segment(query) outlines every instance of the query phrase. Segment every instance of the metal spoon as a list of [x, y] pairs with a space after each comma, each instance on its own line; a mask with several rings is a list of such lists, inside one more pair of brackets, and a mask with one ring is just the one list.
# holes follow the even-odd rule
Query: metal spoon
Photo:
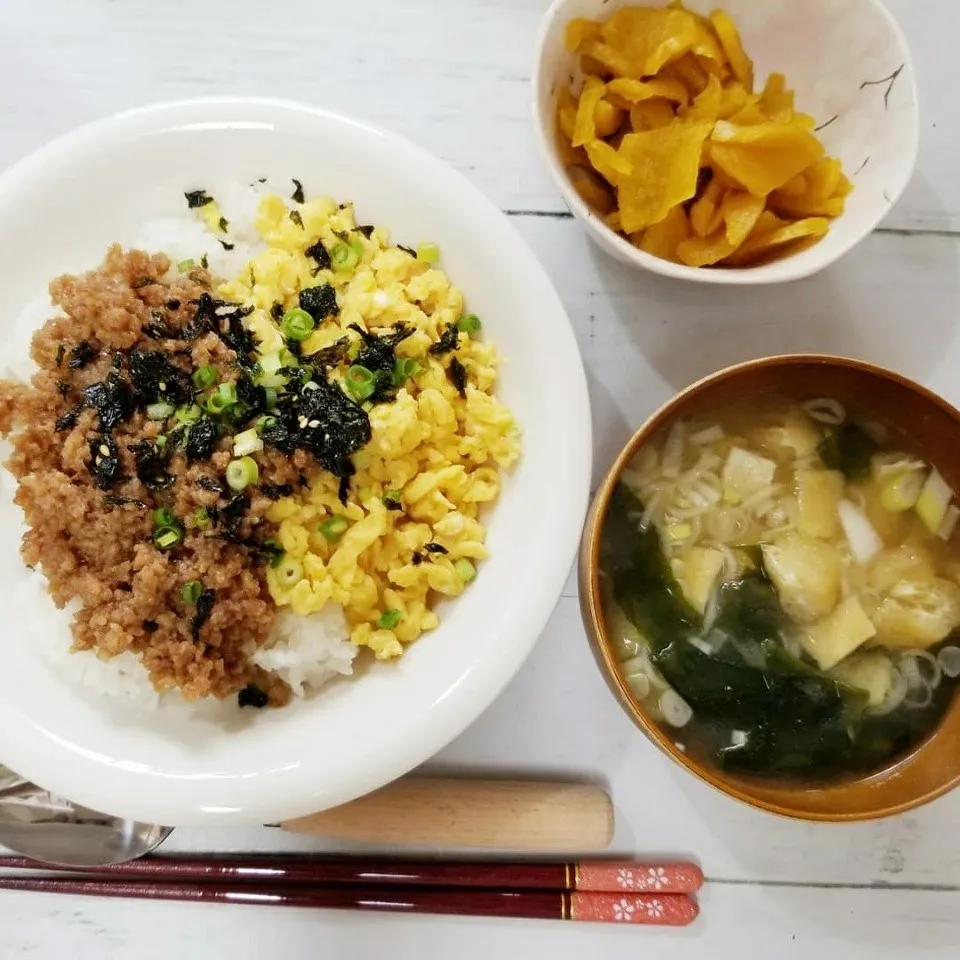
[[134, 860], [152, 851], [170, 835], [172, 828], [120, 819], [79, 806], [46, 791], [0, 764], [0, 844], [14, 852], [48, 864], [92, 867]]

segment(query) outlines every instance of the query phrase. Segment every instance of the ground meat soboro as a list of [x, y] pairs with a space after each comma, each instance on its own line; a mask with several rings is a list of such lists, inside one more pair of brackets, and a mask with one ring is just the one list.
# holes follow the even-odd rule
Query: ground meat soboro
[[[24, 560], [44, 572], [56, 604], [81, 603], [73, 624], [74, 647], [108, 657], [130, 649], [139, 655], [157, 689], [179, 688], [188, 699], [232, 696], [253, 683], [276, 706], [288, 701], [290, 690], [280, 679], [250, 665], [248, 657], [269, 638], [275, 615], [263, 576], [261, 544], [274, 533], [262, 518], [270, 501], [259, 495], [238, 498], [221, 483], [232, 440], [218, 425], [213, 451], [203, 461], [187, 462], [185, 425], [149, 418], [147, 405], [168, 396], [179, 405], [201, 399], [191, 377], [199, 367], [215, 366], [218, 383], [234, 383], [244, 361], [229, 346], [230, 324], [213, 315], [197, 318], [198, 301], [209, 309], [210, 276], [201, 268], [167, 282], [168, 258], [112, 247], [100, 269], [80, 276], [64, 276], [51, 283], [51, 297], [61, 311], [33, 336], [31, 354], [39, 369], [30, 385], [0, 382], [0, 433], [10, 437], [14, 450], [7, 465], [19, 482], [16, 502], [23, 508], [29, 529], [21, 545]], [[303, 457], [265, 456], [260, 472], [263, 483], [286, 483], [308, 465]], [[166, 509], [182, 535], [175, 547], [161, 550], [154, 542], [158, 511]], [[183, 586], [197, 580], [204, 590], [203, 615], [183, 596]], [[165, 370], [159, 382], [146, 384], [141, 368]]]

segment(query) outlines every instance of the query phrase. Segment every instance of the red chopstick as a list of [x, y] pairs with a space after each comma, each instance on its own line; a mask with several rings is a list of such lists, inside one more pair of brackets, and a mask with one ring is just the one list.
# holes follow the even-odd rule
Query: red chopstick
[[155, 881], [108, 877], [95, 878], [59, 877], [54, 878], [1, 876], [0, 889], [91, 896], [181, 901], [364, 910], [427, 914], [443, 914], [679, 926], [691, 923], [699, 913], [695, 900], [683, 894], [617, 893], [585, 893], [550, 890], [511, 891], [438, 887], [403, 887], [386, 885], [300, 885], [294, 884]]
[[[78, 872], [100, 876], [208, 882], [231, 881], [326, 884], [367, 884], [411, 887], [430, 886], [522, 890], [536, 890], [621, 893], [695, 893], [703, 885], [703, 873], [696, 864], [679, 862], [590, 861], [569, 863], [423, 860], [419, 861], [338, 857], [267, 855], [177, 857], [171, 856], [144, 857], [127, 863], [94, 868], [56, 867], [57, 872]], [[47, 865], [24, 857], [0, 857], [0, 869], [52, 869]]]

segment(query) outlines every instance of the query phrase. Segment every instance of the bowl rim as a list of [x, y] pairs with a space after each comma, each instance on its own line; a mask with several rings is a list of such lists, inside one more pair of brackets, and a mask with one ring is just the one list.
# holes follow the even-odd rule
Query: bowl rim
[[[546, 86], [555, 84], [556, 80], [546, 75], [545, 54], [547, 40], [555, 21], [562, 16], [570, 0], [553, 0], [541, 20], [534, 46], [531, 89], [533, 121], [537, 150], [570, 212], [583, 224], [591, 238], [607, 252], [634, 266], [671, 278], [708, 284], [764, 286], [807, 278], [834, 264], [858, 245], [876, 229], [896, 205], [913, 179], [919, 159], [921, 134], [920, 129], [919, 92], [913, 56], [905, 34], [893, 14], [881, 0], [867, 0], [886, 21], [899, 46], [914, 105], [913, 120], [909, 128], [910, 153], [904, 176], [893, 190], [887, 189], [886, 194], [890, 201], [867, 220], [865, 228], [859, 235], [854, 235], [829, 258], [815, 258], [816, 246], [768, 264], [724, 270], [692, 267], [658, 258], [635, 247], [605, 224], [580, 197], [562, 166], [553, 143], [553, 119], [545, 116], [541, 109], [541, 99]], [[643, 0], [638, 0], [638, 5], [651, 5]]]
[[[421, 714], [402, 727], [406, 739], [375, 750], [366, 766], [352, 766], [335, 789], [301, 764], [298, 773], [274, 782], [272, 769], [254, 777], [239, 773], [231, 778], [240, 786], [236, 808], [206, 807], [190, 777], [154, 771], [141, 775], [125, 762], [85, 755], [46, 730], [36, 716], [26, 716], [0, 696], [0, 715], [8, 732], [2, 737], [13, 752], [3, 762], [22, 764], [18, 772], [62, 793], [88, 806], [133, 819], [183, 826], [254, 825], [291, 818], [350, 801], [402, 776], [437, 753], [479, 718], [515, 676], [542, 635], [570, 573], [589, 500], [592, 459], [592, 430], [589, 396], [583, 362], [566, 309], [552, 281], [528, 243], [492, 201], [458, 169], [410, 139], [360, 119], [308, 103], [271, 97], [215, 96], [160, 101], [92, 120], [49, 141], [0, 172], [0, 203], [37, 176], [47, 177], [79, 149], [95, 149], [107, 156], [112, 142], [168, 132], [223, 108], [228, 118], [248, 110], [254, 120], [266, 115], [266, 128], [282, 116], [332, 123], [378, 139], [381, 151], [415, 160], [425, 183], [431, 171], [462, 196], [468, 209], [488, 211], [484, 229], [493, 229], [507, 253], [523, 257], [530, 267], [530, 281], [543, 290], [547, 308], [566, 321], [558, 330], [558, 350], [568, 375], [564, 388], [571, 432], [566, 461], [570, 468], [557, 505], [560, 514], [555, 545], [539, 568], [537, 592], [530, 589], [511, 642], [471, 664]], [[210, 780], [227, 779], [211, 767]], [[156, 781], [162, 778], [172, 787], [165, 792]]]
[[[757, 368], [809, 364], [850, 368], [891, 381], [916, 393], [938, 406], [956, 421], [960, 422], [960, 412], [947, 401], [921, 384], [887, 368], [846, 356], [812, 354], [779, 354], [734, 364], [701, 378], [673, 396], [650, 415], [622, 448], [598, 487], [585, 524], [578, 561], [578, 582], [581, 614], [592, 653], [607, 685], [631, 720], [663, 753], [702, 782], [724, 794], [751, 807], [791, 819], [812, 822], [859, 822], [879, 819], [916, 809], [948, 793], [960, 784], [960, 770], [949, 780], [908, 800], [873, 810], [836, 813], [800, 810], [785, 803], [751, 796], [721, 773], [694, 759], [677, 747], [673, 739], [652, 719], [631, 694], [619, 670], [603, 614], [599, 583], [599, 555], [604, 521], [614, 491], [624, 470], [644, 444], [673, 418], [675, 411], [689, 398], [706, 389]], [[868, 776], [884, 776], [896, 763]]]

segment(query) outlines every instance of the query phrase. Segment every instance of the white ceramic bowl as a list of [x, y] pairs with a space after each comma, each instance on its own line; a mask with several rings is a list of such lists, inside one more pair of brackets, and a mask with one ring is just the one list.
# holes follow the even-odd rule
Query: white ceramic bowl
[[878, 225], [904, 191], [915, 169], [919, 146], [919, 123], [915, 74], [907, 42], [893, 18], [879, 0], [725, 0], [688, 0], [686, 7], [703, 14], [720, 5], [733, 17], [741, 32], [746, 51], [755, 61], [758, 90], [770, 72], [782, 72], [797, 95], [797, 107], [825, 124], [835, 117], [819, 134], [829, 155], [838, 156], [855, 184], [844, 215], [832, 222], [829, 234], [816, 246], [782, 260], [756, 267], [736, 269], [691, 268], [646, 254], [612, 231], [585, 204], [574, 189], [558, 155], [556, 135], [556, 97], [559, 86], [581, 79], [575, 57], [566, 52], [564, 41], [565, 24], [577, 17], [604, 20], [620, 7], [655, 4], [624, 0], [554, 0], [545, 16], [536, 45], [533, 93], [535, 130], [541, 154], [567, 205], [599, 246], [623, 262], [672, 277], [718, 284], [765, 284], [797, 279], [817, 273], [849, 251]]
[[[146, 714], [120, 702], [95, 699], [64, 682], [37, 654], [35, 635], [52, 604], [31, 579], [17, 553], [22, 516], [11, 500], [13, 481], [4, 470], [0, 492], [0, 606], [5, 612], [0, 648], [0, 759], [20, 774], [88, 806], [135, 819], [178, 825], [270, 822], [339, 804], [379, 787], [431, 757], [477, 717], [518, 670], [548, 620], [573, 561], [588, 497], [591, 454], [589, 404], [581, 360], [564, 308], [537, 260], [500, 211], [462, 176], [409, 141], [347, 118], [296, 104], [257, 100], [207, 100], [159, 105], [95, 123], [52, 143], [0, 176], [0, 313], [6, 324], [60, 272], [96, 266], [111, 241], [131, 242], [143, 220], [179, 215], [184, 208], [182, 190], [231, 178], [250, 181], [261, 175], [302, 179], [308, 192], [356, 201], [359, 220], [388, 226], [397, 242], [437, 241], [444, 266], [505, 357], [499, 395], [515, 412], [523, 431], [524, 454], [488, 519], [491, 557], [464, 596], [443, 606], [441, 627], [413, 645], [399, 663], [375, 663], [353, 681], [338, 682], [306, 702], [245, 717], [231, 704], [227, 722], [219, 712], [171, 704]], [[67, 616], [57, 624], [64, 645], [70, 644]]]

